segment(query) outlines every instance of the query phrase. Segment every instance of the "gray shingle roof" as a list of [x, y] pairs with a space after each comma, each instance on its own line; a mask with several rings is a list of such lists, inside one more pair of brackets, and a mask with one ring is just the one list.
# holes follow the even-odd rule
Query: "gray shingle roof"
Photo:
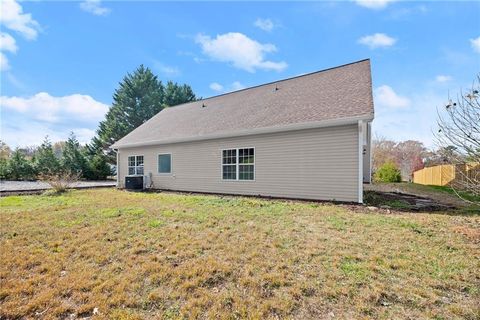
[[237, 132], [254, 131], [261, 128], [275, 128], [279, 129], [297, 124], [319, 123], [331, 120], [362, 117], [373, 119], [374, 110], [373, 103], [370, 64], [370, 60], [363, 60], [354, 63], [270, 83], [164, 109], [149, 120], [113, 145], [113, 148], [126, 147], [136, 145], [162, 143], [184, 140], [196, 140], [224, 134], [229, 134], [233, 135]]

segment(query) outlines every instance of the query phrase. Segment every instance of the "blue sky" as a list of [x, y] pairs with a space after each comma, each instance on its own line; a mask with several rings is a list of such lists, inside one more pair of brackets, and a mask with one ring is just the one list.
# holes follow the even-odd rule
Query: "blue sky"
[[13, 146], [39, 144], [47, 133], [53, 141], [65, 139], [72, 129], [83, 143], [89, 141], [112, 100], [112, 94], [124, 75], [142, 64], [148, 66], [164, 81], [171, 80], [191, 85], [197, 95], [204, 97], [331, 67], [367, 58], [371, 58], [376, 114], [373, 130], [378, 134], [395, 140], [418, 139], [433, 148], [432, 132], [435, 128], [436, 108], [447, 102], [448, 96], [470, 87], [480, 69], [480, 2], [414, 2], [392, 1], [305, 2], [301, 3], [269, 2], [224, 3], [220, 2], [163, 2], [103, 1], [69, 2], [45, 1], [21, 2], [2, 0], [0, 49], [1, 87], [1, 139]]

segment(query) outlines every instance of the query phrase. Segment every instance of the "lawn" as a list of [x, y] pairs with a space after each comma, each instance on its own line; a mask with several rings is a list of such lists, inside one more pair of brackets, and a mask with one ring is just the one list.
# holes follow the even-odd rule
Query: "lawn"
[[128, 319], [159, 318], [252, 318], [290, 318], [303, 319], [336, 318], [395, 318], [478, 319], [480, 294], [480, 216], [437, 213], [384, 213], [355, 206], [247, 198], [159, 193], [132, 193], [110, 189], [69, 191], [61, 196], [14, 196], [1, 198], [1, 269], [0, 318], [50, 318], [83, 317]]

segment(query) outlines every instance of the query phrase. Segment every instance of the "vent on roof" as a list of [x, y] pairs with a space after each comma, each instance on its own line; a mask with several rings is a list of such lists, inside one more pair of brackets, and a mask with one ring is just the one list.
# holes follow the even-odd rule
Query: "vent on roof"
[[274, 91], [278, 91], [279, 89], [277, 85], [275, 85], [275, 87]]
[[202, 103], [202, 108], [205, 108], [206, 106], [206, 105]]

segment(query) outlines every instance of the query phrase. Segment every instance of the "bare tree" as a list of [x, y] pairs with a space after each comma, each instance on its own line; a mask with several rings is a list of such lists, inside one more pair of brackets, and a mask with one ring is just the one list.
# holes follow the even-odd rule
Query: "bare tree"
[[12, 152], [11, 148], [7, 145], [4, 141], [0, 140], [0, 159], [8, 159], [10, 156]]
[[372, 168], [373, 172], [376, 172], [380, 166], [387, 162], [391, 161], [396, 162], [395, 147], [396, 149], [396, 142], [389, 140], [382, 136], [376, 134], [372, 142]]
[[373, 172], [377, 171], [379, 167], [388, 162], [393, 162], [401, 169], [402, 180], [409, 181], [412, 179], [413, 172], [424, 167], [424, 160], [428, 158], [429, 153], [422, 142], [411, 140], [398, 142], [389, 140], [384, 137], [376, 135], [373, 140], [372, 155], [372, 164]]
[[423, 169], [424, 165], [424, 161], [427, 157], [428, 152], [426, 148], [423, 143], [418, 141], [412, 140], [408, 140], [397, 143], [396, 147], [397, 153], [396, 157], [399, 167], [401, 171], [402, 179], [405, 181], [413, 181], [413, 173], [418, 170]]
[[455, 182], [452, 184], [452, 188], [464, 190], [480, 196], [480, 92], [480, 74], [479, 74], [471, 89], [466, 92], [461, 92], [454, 101], [450, 99], [442, 111], [437, 110], [438, 116], [438, 132], [435, 134], [437, 143], [442, 150], [448, 150], [443, 155], [449, 163], [456, 165], [465, 165], [465, 170], [456, 170]]

